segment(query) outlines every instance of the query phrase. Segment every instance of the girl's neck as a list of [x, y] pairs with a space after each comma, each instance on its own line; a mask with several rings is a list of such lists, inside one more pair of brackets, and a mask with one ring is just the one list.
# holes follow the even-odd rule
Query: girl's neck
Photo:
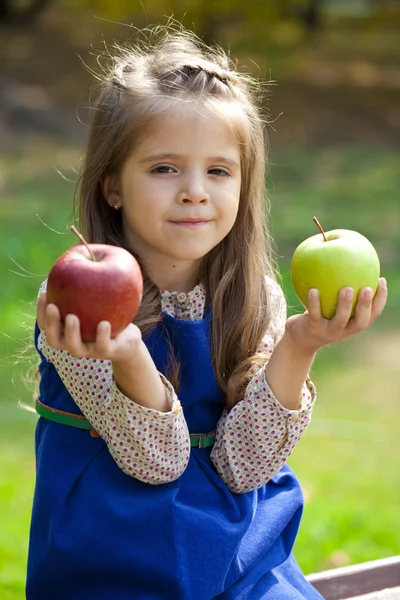
[[197, 265], [190, 261], [188, 263], [178, 264], [180, 263], [175, 263], [159, 265], [155, 268], [151, 268], [151, 265], [145, 265], [148, 273], [150, 277], [160, 290], [173, 291], [188, 293], [190, 291], [198, 284]]

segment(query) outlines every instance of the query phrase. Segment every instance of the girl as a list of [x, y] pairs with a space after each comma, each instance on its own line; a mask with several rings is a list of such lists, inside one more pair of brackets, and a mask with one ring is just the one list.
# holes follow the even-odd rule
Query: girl
[[40, 356], [40, 396], [37, 405], [40, 416], [36, 432], [37, 478], [32, 517], [27, 582], [27, 600], [106, 600], [317, 599], [321, 597], [305, 579], [291, 554], [304, 505], [299, 483], [286, 462], [310, 420], [316, 391], [307, 374], [318, 349], [367, 328], [382, 311], [387, 297], [383, 279], [374, 300], [370, 288], [359, 294], [355, 318], [350, 319], [352, 289], [343, 289], [334, 319], [322, 319], [317, 291], [310, 292], [308, 311], [287, 320], [284, 297], [274, 277], [265, 211], [263, 122], [250, 78], [238, 73], [223, 52], [206, 48], [191, 33], [167, 33], [153, 46], [121, 52], [111, 66], [95, 107], [80, 188], [79, 206], [80, 228], [88, 241], [124, 246], [139, 259], [145, 282], [143, 303], [135, 321], [113, 340], [108, 322], [100, 322], [95, 343], [82, 342], [78, 317], [69, 314], [62, 328], [58, 308], [46, 302], [45, 283], [39, 295], [35, 343]]

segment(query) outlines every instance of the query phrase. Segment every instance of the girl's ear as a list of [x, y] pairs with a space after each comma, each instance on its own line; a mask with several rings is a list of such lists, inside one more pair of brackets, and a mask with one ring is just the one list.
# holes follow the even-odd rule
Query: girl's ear
[[119, 177], [116, 175], [107, 175], [102, 182], [102, 189], [103, 195], [110, 207], [116, 208], [120, 208], [122, 205], [122, 196], [120, 188]]

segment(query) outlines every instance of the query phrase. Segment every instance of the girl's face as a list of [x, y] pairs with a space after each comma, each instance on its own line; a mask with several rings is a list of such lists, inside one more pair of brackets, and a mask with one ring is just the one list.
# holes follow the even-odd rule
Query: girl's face
[[165, 288], [172, 285], [189, 288], [196, 283], [195, 275], [199, 261], [226, 236], [233, 227], [238, 211], [241, 181], [240, 154], [232, 132], [227, 124], [220, 118], [209, 113], [201, 114], [194, 105], [182, 105], [178, 111], [171, 111], [170, 118], [164, 117], [153, 123], [126, 161], [119, 176], [109, 176], [104, 183], [105, 196], [110, 204], [116, 203], [121, 207], [125, 237], [130, 245], [139, 255], [150, 275], [157, 285]]

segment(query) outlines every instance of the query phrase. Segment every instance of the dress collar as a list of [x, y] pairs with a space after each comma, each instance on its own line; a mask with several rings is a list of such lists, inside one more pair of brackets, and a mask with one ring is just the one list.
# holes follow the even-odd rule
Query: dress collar
[[162, 312], [177, 319], [189, 321], [195, 321], [203, 319], [206, 299], [206, 292], [204, 284], [200, 283], [188, 293], [174, 291], [160, 290], [162, 302]]

